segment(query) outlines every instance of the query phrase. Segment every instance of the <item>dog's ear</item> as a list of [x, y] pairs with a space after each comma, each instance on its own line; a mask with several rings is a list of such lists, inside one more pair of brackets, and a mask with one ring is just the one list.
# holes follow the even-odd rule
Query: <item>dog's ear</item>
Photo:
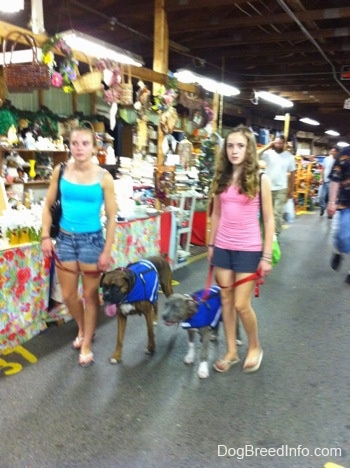
[[197, 312], [198, 308], [198, 302], [196, 302], [191, 296], [187, 296], [189, 297], [186, 297], [186, 301], [188, 308], [189, 311], [194, 314], [195, 313]]
[[106, 273], [103, 273], [100, 280], [100, 289], [102, 287], [104, 278], [105, 278]]

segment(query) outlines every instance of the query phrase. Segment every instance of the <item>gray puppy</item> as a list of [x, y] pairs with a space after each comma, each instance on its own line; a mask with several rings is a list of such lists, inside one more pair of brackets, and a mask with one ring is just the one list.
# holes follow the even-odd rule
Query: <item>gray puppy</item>
[[[208, 355], [209, 341], [216, 339], [217, 331], [221, 317], [221, 310], [220, 287], [215, 285], [207, 290], [203, 289], [191, 295], [175, 293], [169, 296], [165, 301], [164, 310], [162, 317], [166, 325], [172, 325], [180, 323], [183, 328], [188, 330], [189, 346], [187, 353], [184, 358], [185, 364], [193, 364], [195, 359], [195, 351], [194, 347], [195, 333], [197, 330], [201, 337], [200, 365], [197, 372], [200, 379], [209, 377]], [[242, 344], [239, 337], [239, 330], [237, 330], [237, 344]]]

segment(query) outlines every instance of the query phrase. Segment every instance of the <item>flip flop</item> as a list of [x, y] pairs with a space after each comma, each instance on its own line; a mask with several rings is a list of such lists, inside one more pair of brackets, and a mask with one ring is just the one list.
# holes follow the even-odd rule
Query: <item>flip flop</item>
[[213, 368], [218, 372], [219, 372], [223, 373], [228, 371], [231, 367], [241, 361], [239, 360], [241, 359], [237, 358], [236, 359], [228, 361], [226, 360], [220, 359], [213, 364]]
[[91, 352], [87, 354], [79, 354], [79, 365], [84, 368], [86, 368], [92, 366], [94, 363], [94, 354]]
[[82, 345], [82, 343], [84, 339], [84, 337], [80, 337], [80, 338], [77, 336], [72, 343], [71, 348], [72, 346], [72, 349], [76, 350], [80, 350], [80, 349]]
[[252, 373], [257, 371], [258, 370], [259, 370], [262, 360], [263, 356], [263, 351], [260, 347], [260, 351], [257, 357], [256, 361], [254, 365], [249, 367], [244, 367], [243, 365], [242, 371], [245, 373]]

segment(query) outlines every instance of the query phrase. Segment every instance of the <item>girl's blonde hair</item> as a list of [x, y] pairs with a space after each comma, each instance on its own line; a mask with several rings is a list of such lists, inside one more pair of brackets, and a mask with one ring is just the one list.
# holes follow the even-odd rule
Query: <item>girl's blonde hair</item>
[[227, 140], [232, 134], [239, 133], [247, 140], [247, 146], [240, 179], [238, 183], [239, 187], [239, 193], [245, 194], [250, 198], [254, 198], [258, 192], [259, 188], [259, 166], [256, 148], [256, 141], [253, 131], [249, 128], [243, 125], [239, 125], [231, 130], [226, 136], [223, 144], [217, 156], [215, 171], [211, 188], [212, 195], [216, 195], [225, 191], [229, 185], [234, 171], [234, 167], [227, 157]]
[[94, 149], [96, 150], [98, 145], [97, 146], [97, 141], [95, 133], [92, 129], [85, 127], [81, 127], [77, 126], [72, 128], [69, 135], [69, 143], [71, 140], [71, 138], [73, 134], [79, 132], [83, 132], [88, 134], [91, 135], [92, 140]]

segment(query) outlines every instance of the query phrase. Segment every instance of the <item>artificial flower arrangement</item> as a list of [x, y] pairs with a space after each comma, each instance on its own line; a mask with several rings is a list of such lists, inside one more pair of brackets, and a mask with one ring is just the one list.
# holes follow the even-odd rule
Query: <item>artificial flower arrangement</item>
[[109, 59], [101, 59], [95, 64], [95, 69], [103, 73], [103, 79], [102, 83], [103, 87], [103, 97], [104, 101], [111, 105], [112, 104], [118, 102], [121, 96], [122, 91], [121, 87], [122, 79], [120, 66], [115, 62]]
[[[74, 91], [72, 81], [76, 79], [77, 75], [77, 66], [78, 62], [74, 59], [72, 50], [65, 41], [58, 33], [48, 39], [42, 46], [42, 62], [49, 67], [51, 75], [51, 86], [58, 88], [62, 88], [65, 93], [70, 93]], [[58, 65], [55, 60], [53, 49], [59, 50], [63, 56], [62, 62]]]
[[158, 91], [154, 98], [154, 104], [151, 108], [156, 111], [164, 112], [169, 109], [169, 107], [175, 106], [177, 102], [178, 92], [178, 84], [177, 80], [172, 72], [168, 72], [168, 77], [165, 85], [161, 86]]

